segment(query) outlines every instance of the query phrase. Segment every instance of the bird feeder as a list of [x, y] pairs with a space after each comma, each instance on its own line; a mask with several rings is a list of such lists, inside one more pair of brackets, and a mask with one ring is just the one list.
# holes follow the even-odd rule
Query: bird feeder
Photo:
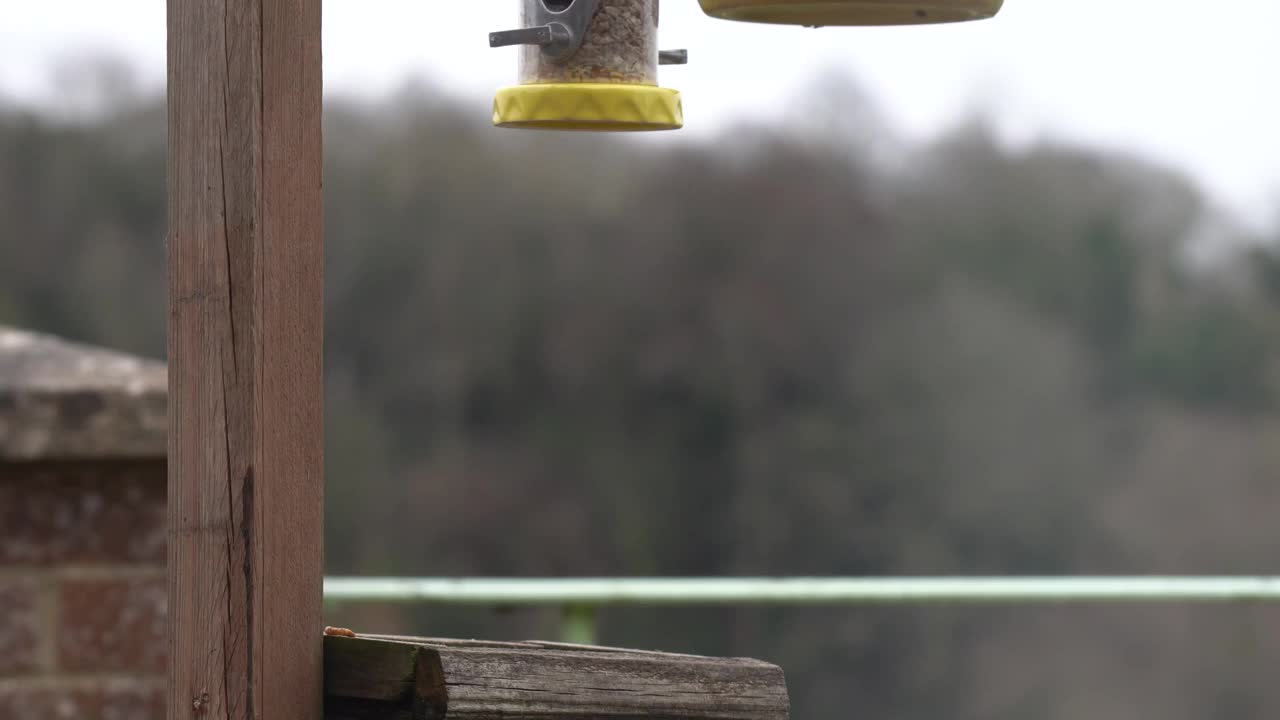
[[717, 18], [750, 22], [812, 26], [864, 26], [911, 25], [967, 21], [989, 18], [997, 14], [1004, 0], [699, 0], [705, 13]]
[[684, 125], [679, 91], [657, 86], [659, 64], [684, 64], [688, 55], [683, 51], [660, 52], [658, 44], [659, 0], [521, 0], [522, 28], [490, 34], [490, 47], [520, 46], [519, 84], [499, 90], [494, 101], [493, 122], [500, 127], [565, 130], [620, 131], [673, 130]]

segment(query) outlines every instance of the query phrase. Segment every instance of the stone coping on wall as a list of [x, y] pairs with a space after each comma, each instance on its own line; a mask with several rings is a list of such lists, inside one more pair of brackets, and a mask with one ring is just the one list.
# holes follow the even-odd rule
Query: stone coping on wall
[[166, 449], [167, 372], [164, 363], [63, 340], [53, 336], [0, 326], [0, 461], [124, 459], [164, 458]]

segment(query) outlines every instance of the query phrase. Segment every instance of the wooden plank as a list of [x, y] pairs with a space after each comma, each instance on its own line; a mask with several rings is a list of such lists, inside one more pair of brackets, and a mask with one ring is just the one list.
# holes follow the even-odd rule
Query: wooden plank
[[[542, 643], [502, 643], [363, 636], [359, 638], [326, 637], [326, 719], [401, 718], [444, 720], [556, 720], [562, 718], [641, 718], [673, 720], [785, 720], [789, 715], [789, 701], [782, 669], [754, 659], [730, 659]], [[414, 662], [412, 697], [403, 693], [410, 675], [406, 663]]]
[[322, 697], [322, 376], [322, 293], [320, 0], [167, 0], [168, 23], [169, 521], [170, 673], [167, 717], [266, 720], [320, 716]]
[[415, 644], [395, 642], [340, 642], [345, 639], [326, 638], [325, 669], [325, 695], [354, 699], [380, 701], [395, 704], [409, 699], [415, 691], [416, 673], [421, 647]]

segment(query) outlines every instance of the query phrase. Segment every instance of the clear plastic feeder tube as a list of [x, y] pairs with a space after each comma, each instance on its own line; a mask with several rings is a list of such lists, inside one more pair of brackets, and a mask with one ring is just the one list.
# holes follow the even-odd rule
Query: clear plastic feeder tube
[[[659, 54], [658, 40], [659, 0], [598, 0], [580, 47], [568, 57], [558, 58], [549, 55], [536, 45], [522, 46], [518, 81], [522, 84], [575, 83], [595, 83], [657, 85]], [[572, 3], [586, 0], [521, 0], [523, 26], [534, 24], [540, 3], [553, 11], [567, 10]]]

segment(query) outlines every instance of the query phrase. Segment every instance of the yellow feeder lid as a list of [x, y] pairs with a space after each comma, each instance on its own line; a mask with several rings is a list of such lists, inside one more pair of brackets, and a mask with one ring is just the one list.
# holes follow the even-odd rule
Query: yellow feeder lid
[[1004, 0], [699, 0], [704, 12], [716, 18], [751, 22], [816, 26], [871, 26], [924, 24], [966, 21], [989, 18], [997, 14]]
[[534, 129], [592, 131], [643, 131], [674, 130], [683, 127], [682, 103], [679, 91], [647, 85], [592, 83], [551, 83], [512, 86], [499, 90], [494, 101], [493, 122], [497, 127]]

